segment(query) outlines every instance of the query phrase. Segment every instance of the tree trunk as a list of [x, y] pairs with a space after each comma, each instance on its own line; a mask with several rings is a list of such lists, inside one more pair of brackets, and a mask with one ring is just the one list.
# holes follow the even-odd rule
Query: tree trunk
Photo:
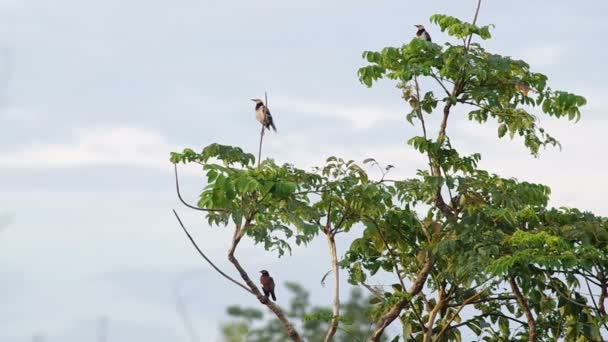
[[509, 282], [513, 292], [516, 298], [520, 308], [524, 313], [526, 317], [528, 325], [528, 330], [529, 336], [528, 341], [532, 342], [536, 341], [536, 323], [531, 311], [527, 303], [525, 298], [520, 291], [516, 281], [513, 276], [509, 278]]
[[330, 232], [326, 233], [329, 250], [330, 251], [331, 265], [334, 277], [334, 294], [332, 310], [332, 319], [326, 335], [324, 341], [324, 342], [328, 342], [332, 340], [337, 330], [338, 325], [339, 321], [340, 309], [339, 286], [339, 271], [337, 253], [335, 241], [333, 234]]

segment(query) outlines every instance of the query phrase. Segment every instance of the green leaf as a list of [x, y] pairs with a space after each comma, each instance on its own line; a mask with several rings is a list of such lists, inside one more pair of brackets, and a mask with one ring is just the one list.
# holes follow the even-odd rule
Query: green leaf
[[498, 137], [501, 138], [505, 135], [507, 131], [507, 127], [506, 124], [500, 124], [498, 128]]

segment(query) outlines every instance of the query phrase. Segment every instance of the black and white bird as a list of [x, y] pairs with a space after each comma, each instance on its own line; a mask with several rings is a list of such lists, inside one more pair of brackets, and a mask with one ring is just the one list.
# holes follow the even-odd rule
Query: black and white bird
[[426, 31], [423, 25], [414, 25], [418, 30], [416, 33], [416, 38], [430, 42], [431, 42], [431, 38], [430, 34]]
[[266, 129], [270, 130], [271, 126], [275, 132], [277, 132], [276, 127], [274, 123], [273, 118], [270, 112], [264, 104], [262, 100], [258, 99], [252, 99], [256, 104], [255, 106], [256, 118]]

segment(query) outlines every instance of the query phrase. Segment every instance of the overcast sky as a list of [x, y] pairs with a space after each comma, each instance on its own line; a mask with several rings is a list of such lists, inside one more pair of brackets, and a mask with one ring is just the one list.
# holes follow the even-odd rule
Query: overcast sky
[[[403, 119], [407, 110], [392, 83], [384, 82], [370, 90], [357, 82], [356, 70], [363, 65], [362, 51], [407, 43], [415, 33], [414, 24], [425, 23], [436, 43], [446, 42], [446, 37], [427, 21], [431, 14], [444, 13], [470, 20], [475, 1], [342, 1], [70, 0], [0, 0], [0, 226], [0, 342], [30, 341], [35, 334], [56, 342], [94, 341], [100, 317], [107, 317], [109, 341], [187, 341], [175, 309], [175, 287], [185, 297], [202, 341], [217, 341], [219, 322], [225, 319], [224, 307], [230, 304], [256, 305], [254, 300], [223, 280], [195, 255], [173, 218], [170, 208], [177, 208], [211, 257], [229, 270], [225, 256], [231, 230], [207, 227], [202, 216], [180, 207], [174, 192], [169, 152], [188, 147], [200, 148], [212, 142], [238, 145], [255, 152], [259, 129], [250, 99], [268, 93], [279, 133], [267, 135], [265, 154], [303, 167], [318, 164], [330, 154], [360, 160], [371, 156], [396, 166], [395, 176], [412, 176], [425, 161], [403, 143], [417, 131]], [[482, 126], [466, 122], [464, 115], [454, 115], [448, 129], [456, 146], [467, 152], [480, 152], [483, 156], [481, 167], [511, 177], [547, 184], [552, 188], [552, 205], [578, 207], [608, 216], [606, 142], [608, 98], [606, 48], [608, 2], [604, 0], [558, 1], [486, 1], [482, 6], [479, 23], [496, 25], [488, 49], [529, 61], [534, 70], [548, 74], [552, 88], [573, 91], [589, 99], [579, 123], [541, 119], [547, 130], [562, 141], [563, 150], [548, 150], [535, 160], [521, 146], [521, 141], [497, 140], [495, 123]], [[319, 280], [330, 267], [321, 241], [280, 260], [245, 241], [238, 253], [248, 270], [269, 269], [278, 281], [298, 281], [314, 291], [313, 302], [329, 303], [330, 289], [320, 287]], [[195, 168], [183, 168], [184, 195], [194, 201], [203, 184]], [[279, 304], [286, 304], [285, 291], [278, 289]], [[341, 239], [338, 252], [343, 253], [348, 245]]]

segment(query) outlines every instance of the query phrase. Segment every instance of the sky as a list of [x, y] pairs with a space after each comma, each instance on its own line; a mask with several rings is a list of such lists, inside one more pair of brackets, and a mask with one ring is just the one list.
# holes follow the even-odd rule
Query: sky
[[[103, 324], [109, 341], [188, 341], [176, 309], [176, 295], [184, 299], [202, 341], [219, 341], [218, 325], [226, 319], [224, 308], [231, 304], [256, 305], [255, 300], [217, 275], [197, 256], [180, 231], [170, 209], [176, 208], [203, 248], [216, 263], [233, 273], [225, 257], [231, 232], [228, 228], [209, 227], [201, 214], [182, 207], [175, 196], [169, 153], [188, 147], [199, 149], [213, 142], [236, 145], [255, 153], [259, 130], [250, 99], [267, 94], [279, 133], [266, 136], [264, 155], [303, 167], [318, 165], [331, 154], [360, 161], [368, 157], [396, 166], [392, 176], [411, 177], [425, 162], [404, 143], [418, 130], [404, 121], [407, 110], [392, 82], [382, 82], [370, 89], [358, 83], [356, 70], [364, 65], [361, 52], [407, 43], [415, 33], [414, 24], [425, 24], [437, 44], [449, 40], [427, 20], [435, 12], [471, 19], [476, 1], [321, 1], [93, 0], [0, 0], [0, 303], [0, 342], [43, 341], [81, 342], [95, 340]], [[608, 128], [608, 94], [605, 38], [608, 34], [608, 2], [602, 0], [562, 1], [484, 1], [478, 23], [496, 25], [492, 39], [484, 44], [489, 50], [529, 61], [533, 70], [548, 74], [550, 86], [584, 95], [588, 101], [579, 123], [541, 118], [541, 123], [562, 142], [563, 150], [549, 149], [535, 159], [523, 148], [521, 140], [497, 139], [495, 122], [482, 126], [468, 122], [461, 111], [452, 116], [448, 130], [456, 146], [466, 153], [480, 152], [483, 157], [480, 166], [504, 176], [546, 184], [552, 188], [552, 205], [576, 207], [607, 216], [608, 165], [604, 135]], [[248, 270], [269, 269], [277, 281], [297, 281], [312, 290], [314, 303], [330, 303], [331, 290], [318, 284], [330, 265], [322, 240], [281, 259], [244, 240], [237, 255]], [[183, 196], [193, 201], [204, 184], [198, 167], [181, 167]], [[347, 239], [337, 240], [340, 255], [348, 246]], [[286, 290], [278, 289], [279, 304], [286, 304]]]

